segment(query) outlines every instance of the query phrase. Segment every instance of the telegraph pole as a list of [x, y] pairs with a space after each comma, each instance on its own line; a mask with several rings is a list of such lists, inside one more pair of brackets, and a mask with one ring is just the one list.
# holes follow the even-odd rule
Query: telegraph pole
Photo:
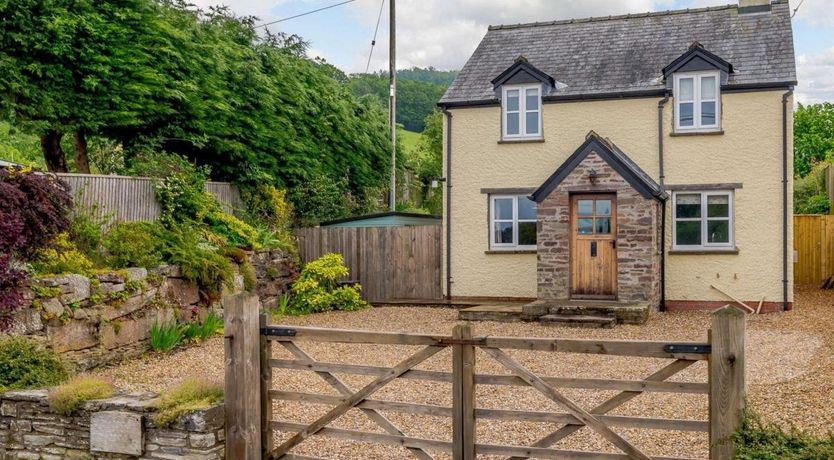
[[389, 8], [390, 28], [389, 34], [390, 38], [389, 47], [389, 73], [390, 77], [389, 110], [390, 140], [391, 138], [391, 179], [389, 199], [391, 212], [396, 210], [396, 142], [397, 138], [396, 127], [396, 25], [395, 0], [390, 0]]

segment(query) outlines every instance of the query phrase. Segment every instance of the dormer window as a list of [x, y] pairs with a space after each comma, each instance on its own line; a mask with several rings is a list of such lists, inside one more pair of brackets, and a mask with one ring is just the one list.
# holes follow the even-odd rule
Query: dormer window
[[541, 84], [532, 85], [508, 85], [502, 87], [503, 138], [508, 140], [519, 139], [540, 139], [542, 135], [541, 96]]
[[720, 126], [720, 73], [716, 71], [698, 72], [675, 73], [674, 78], [675, 118], [675, 125], [676, 131], [703, 131], [718, 130]]

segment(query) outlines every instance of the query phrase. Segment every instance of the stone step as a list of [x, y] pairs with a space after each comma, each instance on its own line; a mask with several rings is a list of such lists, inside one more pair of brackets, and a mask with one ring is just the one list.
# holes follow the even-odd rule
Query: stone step
[[544, 324], [549, 324], [572, 327], [593, 328], [611, 328], [615, 325], [617, 321], [615, 317], [608, 316], [588, 315], [566, 314], [548, 314], [539, 318], [539, 321]]

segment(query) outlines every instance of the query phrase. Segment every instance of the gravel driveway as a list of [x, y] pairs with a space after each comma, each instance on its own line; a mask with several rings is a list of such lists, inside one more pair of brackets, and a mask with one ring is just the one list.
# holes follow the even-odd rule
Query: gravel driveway
[[[749, 317], [747, 342], [748, 398], [751, 404], [767, 420], [799, 427], [821, 435], [834, 429], [834, 331], [834, 291], [797, 290], [795, 311]], [[526, 323], [473, 322], [473, 334], [482, 335], [681, 341], [705, 340], [710, 316], [703, 312], [653, 314], [648, 324], [641, 326], [618, 326], [613, 329], [573, 329]], [[150, 355], [101, 372], [123, 389], [160, 391], [189, 376], [223, 379], [223, 340], [219, 338], [166, 356]], [[390, 307], [350, 313], [331, 313], [284, 319], [283, 324], [391, 331], [449, 334], [457, 319], [455, 310], [411, 307]], [[510, 356], [541, 375], [629, 379], [641, 379], [670, 361], [666, 360], [509, 350]], [[707, 396], [646, 393], [611, 413], [617, 415], [705, 420], [707, 416]], [[651, 455], [706, 458], [707, 452], [706, 433], [614, 428], [619, 433]], [[417, 349], [413, 347], [299, 343], [315, 360], [390, 366]], [[405, 449], [316, 437], [299, 445], [293, 452], [335, 459], [378, 458], [412, 458]], [[507, 409], [564, 412], [531, 388], [478, 385], [477, 407]], [[478, 441], [493, 444], [526, 445], [560, 427], [553, 424], [485, 420], [477, 424]], [[451, 384], [407, 380], [393, 382], [374, 394], [373, 398], [436, 405], [451, 405]], [[408, 435], [450, 441], [451, 419], [398, 413], [385, 414]], [[334, 395], [337, 393], [312, 372], [275, 370], [276, 389]], [[289, 402], [275, 402], [275, 418], [308, 423], [331, 407]], [[615, 452], [615, 448], [586, 427], [553, 447]], [[587, 409], [615, 395], [615, 391], [559, 390]], [[355, 409], [330, 426], [383, 432]], [[417, 367], [429, 370], [450, 370], [451, 356], [447, 349]], [[671, 380], [706, 381], [706, 363], [695, 364]], [[480, 350], [477, 355], [478, 373], [508, 373]], [[342, 379], [355, 390], [370, 381], [371, 377], [341, 375]], [[275, 347], [274, 356], [291, 358], [279, 345]]]

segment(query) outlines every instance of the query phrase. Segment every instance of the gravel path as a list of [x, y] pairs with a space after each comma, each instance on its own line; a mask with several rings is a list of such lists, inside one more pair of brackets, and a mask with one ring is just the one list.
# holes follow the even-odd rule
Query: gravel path
[[[834, 291], [797, 290], [795, 311], [749, 317], [747, 342], [748, 398], [752, 406], [768, 420], [799, 427], [821, 435], [834, 429], [834, 411], [830, 410], [834, 395]], [[613, 329], [573, 329], [526, 323], [473, 322], [473, 334], [484, 335], [681, 341], [705, 340], [710, 316], [702, 312], [654, 314], [645, 326], [618, 326]], [[160, 391], [192, 375], [220, 381], [223, 377], [223, 339], [217, 338], [166, 356], [150, 355], [98, 373], [110, 378], [122, 389]], [[284, 319], [283, 324], [391, 331], [449, 334], [456, 321], [456, 310], [403, 307], [390, 307], [350, 313], [331, 313]], [[510, 350], [509, 355], [540, 375], [630, 379], [641, 379], [670, 361], [666, 360], [520, 351]], [[612, 414], [687, 419], [707, 419], [707, 401], [705, 395], [678, 395], [647, 392], [618, 409]], [[617, 432], [652, 455], [706, 457], [707, 445], [705, 433], [614, 428]], [[319, 344], [299, 343], [315, 360], [390, 366], [417, 350], [413, 347]], [[405, 449], [316, 437], [295, 448], [296, 453], [336, 459], [375, 458], [412, 458]], [[526, 387], [477, 386], [477, 407], [564, 412], [535, 391]], [[478, 421], [477, 436], [482, 443], [526, 445], [560, 427], [554, 424], [493, 421]], [[375, 394], [373, 398], [437, 405], [451, 405], [451, 385], [410, 380], [393, 382]], [[408, 435], [450, 441], [451, 419], [396, 413], [385, 414]], [[274, 370], [274, 380], [283, 390], [337, 395], [335, 391], [312, 372]], [[288, 402], [275, 402], [275, 418], [309, 423], [331, 407]], [[553, 447], [616, 452], [612, 446], [586, 427]], [[611, 397], [617, 392], [565, 389], [561, 392], [587, 409]], [[355, 409], [330, 426], [377, 432], [383, 432]], [[449, 370], [451, 359], [448, 349], [420, 365], [418, 369]], [[706, 363], [697, 363], [672, 380], [706, 381]], [[508, 373], [480, 350], [477, 355], [478, 373]], [[340, 375], [354, 390], [371, 381], [370, 377]], [[275, 346], [274, 357], [291, 357], [279, 346]]]

